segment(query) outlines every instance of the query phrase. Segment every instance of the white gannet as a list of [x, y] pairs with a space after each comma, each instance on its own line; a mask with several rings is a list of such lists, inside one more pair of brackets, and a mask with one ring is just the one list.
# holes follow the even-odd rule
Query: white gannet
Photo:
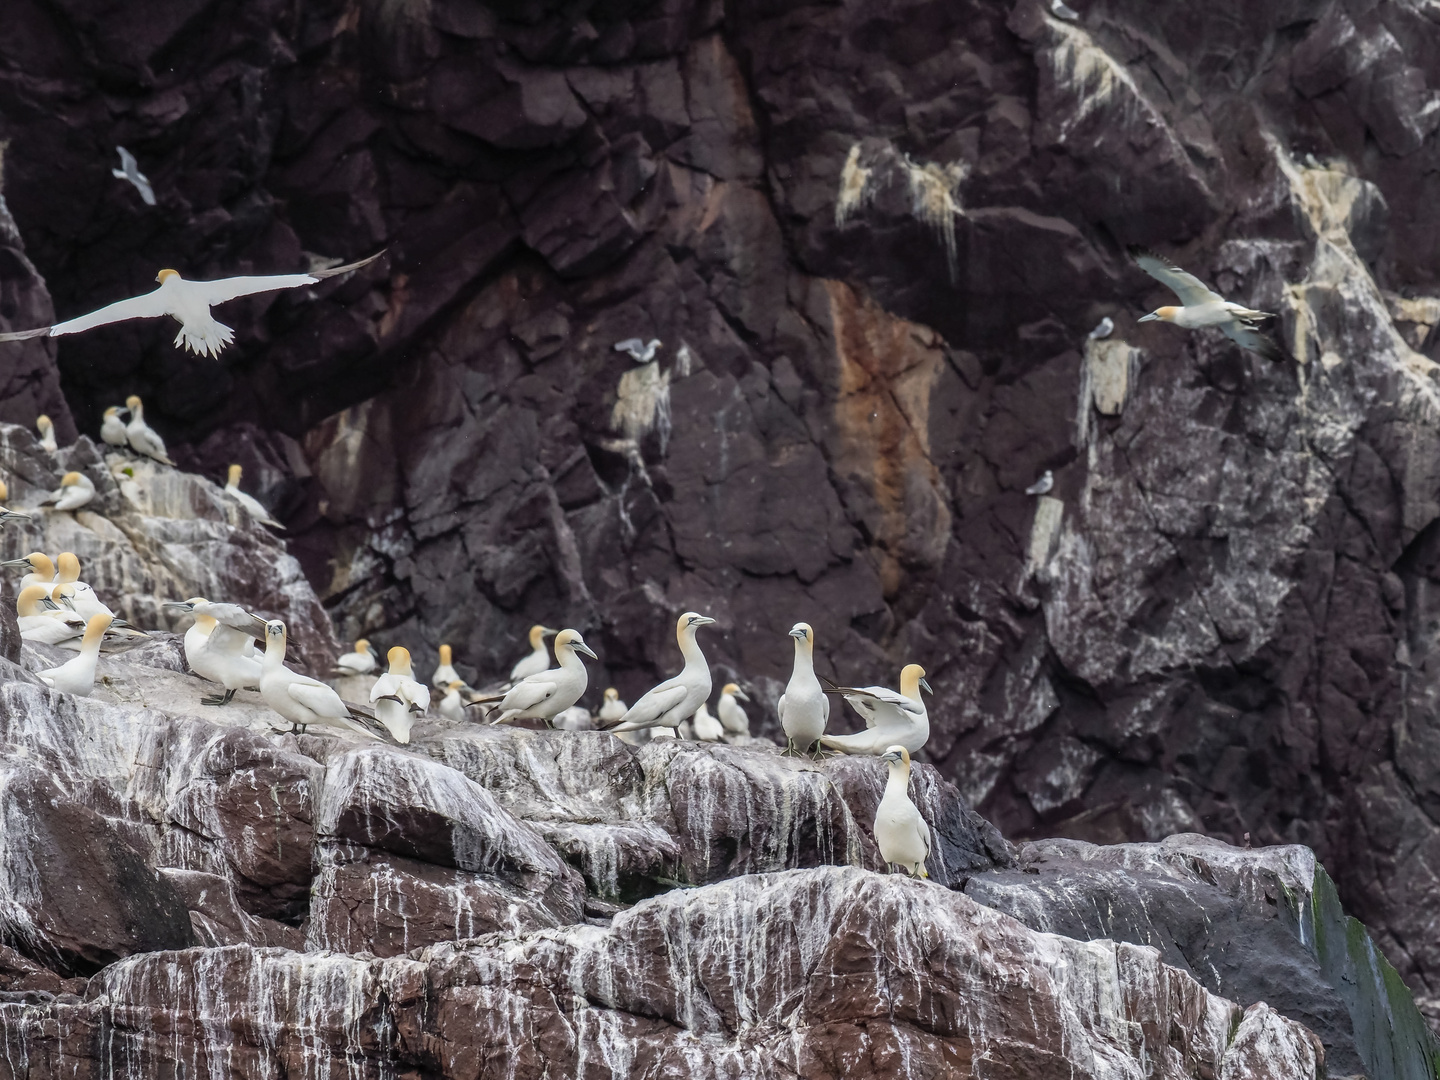
[[[0, 526], [2, 526], [11, 519], [31, 520], [30, 514], [12, 511], [0, 505]], [[8, 498], [8, 486], [2, 481], [0, 481], [0, 503]]]
[[648, 343], [639, 338], [629, 338], [614, 344], [613, 349], [618, 352], [628, 352], [637, 363], [645, 364], [652, 361], [658, 348], [663, 344], [659, 339], [651, 339]]
[[912, 753], [919, 751], [929, 738], [928, 713], [920, 691], [932, 692], [921, 665], [909, 664], [902, 668], [899, 693], [885, 687], [875, 686], [861, 688], [833, 687], [833, 692], [842, 694], [866, 723], [866, 730], [849, 735], [825, 736], [821, 739], [822, 746], [849, 754], [882, 755], [890, 745], [899, 744]]
[[1080, 14], [1076, 11], [1068, 6], [1063, 0], [1049, 0], [1049, 6], [1052, 14], [1062, 19], [1069, 21], [1075, 21], [1080, 18]]
[[1052, 470], [1046, 470], [1039, 479], [1025, 489], [1025, 494], [1030, 495], [1043, 495], [1048, 493], [1053, 489], [1054, 481]]
[[555, 716], [550, 725], [557, 730], [574, 731], [586, 731], [595, 730], [595, 723], [589, 710], [578, 704], [564, 710]]
[[816, 758], [823, 756], [818, 742], [824, 733], [830, 713], [830, 703], [814, 671], [813, 662], [814, 632], [808, 624], [799, 622], [788, 633], [795, 641], [793, 670], [784, 694], [777, 701], [777, 712], [787, 739], [786, 756], [798, 756], [813, 747]]
[[194, 614], [196, 624], [185, 634], [184, 643], [187, 661], [196, 674], [225, 688], [225, 694], [202, 697], [201, 703], [208, 706], [222, 706], [229, 703], [238, 689], [258, 686], [262, 673], [260, 660], [255, 654], [255, 641], [251, 630], [265, 627], [266, 621], [235, 604], [213, 603], [202, 597], [194, 597], [182, 602], [167, 602], [164, 606], [188, 610]]
[[124, 146], [117, 146], [116, 149], [120, 157], [121, 164], [119, 168], [112, 168], [112, 176], [125, 180], [134, 185], [145, 205], [156, 206], [156, 200], [151, 183], [145, 175], [139, 170], [137, 160]]
[[606, 689], [603, 694], [602, 704], [596, 718], [604, 725], [617, 722], [623, 717], [629, 706], [619, 698], [618, 690], [612, 687]]
[[40, 414], [36, 420], [36, 427], [39, 433], [42, 448], [52, 453], [58, 450], [58, 447], [53, 422], [47, 414]]
[[724, 727], [709, 711], [707, 703], [702, 702], [690, 721], [691, 731], [696, 741], [719, 742], [723, 740], [724, 733]]
[[577, 652], [598, 660], [577, 630], [567, 629], [556, 634], [554, 646], [558, 667], [534, 673], [513, 686], [502, 696], [475, 699], [470, 705], [491, 704], [492, 725], [518, 719], [542, 719], [549, 726], [558, 714], [574, 705], [583, 694], [588, 684], [588, 674]]
[[106, 407], [103, 416], [100, 434], [103, 441], [108, 445], [121, 448], [128, 447], [129, 443], [126, 423], [120, 419], [120, 413], [128, 410], [118, 406]]
[[928, 871], [925, 865], [931, 850], [930, 831], [919, 811], [909, 797], [908, 790], [911, 767], [910, 755], [904, 746], [892, 745], [885, 749], [880, 758], [888, 765], [888, 776], [883, 796], [877, 808], [873, 834], [882, 857], [888, 864], [901, 866], [912, 876], [928, 878]]
[[685, 612], [677, 621], [676, 636], [684, 662], [681, 672], [648, 691], [624, 714], [618, 724], [607, 729], [615, 733], [647, 728], [657, 729], [670, 728], [672, 732], [693, 715], [702, 703], [708, 700], [712, 683], [708, 664], [696, 640], [696, 633], [700, 627], [714, 623], [714, 619], [692, 612]]
[[452, 664], [453, 655], [451, 646], [447, 644], [441, 644], [438, 649], [439, 663], [432, 676], [431, 684], [437, 688], [448, 688], [452, 682], [459, 682], [464, 685]]
[[1275, 316], [1271, 313], [1251, 309], [1226, 300], [1192, 275], [1176, 266], [1164, 257], [1144, 249], [1132, 247], [1129, 252], [1137, 266], [1172, 290], [1184, 306], [1163, 306], [1140, 318], [1137, 322], [1164, 321], [1187, 329], [1216, 328], [1242, 347], [1273, 361], [1289, 360], [1289, 356], [1278, 344], [1259, 331], [1258, 324]]
[[94, 484], [84, 473], [73, 471], [65, 474], [62, 478], [60, 487], [45, 498], [41, 503], [54, 503], [57, 510], [72, 511], [83, 507], [94, 499], [96, 492]]
[[740, 737], [748, 737], [750, 733], [748, 716], [743, 708], [738, 704], [738, 700], [750, 701], [749, 697], [738, 684], [732, 682], [723, 686], [717, 706], [717, 715], [727, 738]]
[[34, 552], [24, 557], [0, 563], [4, 568], [17, 569], [23, 568], [28, 571], [17, 585], [17, 591], [22, 591], [32, 585], [46, 585], [47, 596], [50, 585], [54, 583], [57, 577], [55, 564], [49, 557], [40, 552]]
[[275, 520], [268, 510], [255, 498], [241, 490], [239, 485], [242, 474], [242, 465], [232, 463], [228, 468], [228, 477], [224, 491], [238, 502], [249, 515], [264, 525], [284, 530], [285, 526]]
[[545, 636], [553, 635], [557, 632], [537, 624], [531, 627], [528, 634], [528, 639], [532, 652], [514, 665], [510, 674], [510, 682], [514, 684], [532, 675], [548, 670], [550, 666], [550, 658], [543, 640]]
[[157, 275], [158, 288], [148, 293], [116, 302], [85, 315], [47, 327], [0, 334], [0, 341], [24, 340], [44, 335], [52, 337], [81, 332], [102, 325], [139, 318], [174, 317], [181, 325], [173, 344], [185, 347], [195, 354], [217, 356], [224, 347], [233, 341], [233, 330], [215, 320], [210, 311], [212, 306], [246, 295], [316, 284], [322, 279], [351, 272], [367, 265], [382, 255], [383, 251], [358, 262], [308, 273], [265, 276], [241, 276], [211, 281], [191, 281], [184, 279], [174, 269], [161, 269]]
[[[97, 614], [104, 614], [116, 619], [115, 613], [99, 599], [93, 588], [88, 584], [80, 580], [81, 567], [77, 556], [70, 552], [62, 552], [58, 558], [58, 568], [55, 580], [60, 583], [73, 585], [75, 591], [73, 599], [73, 609], [87, 620]], [[122, 619], [119, 625], [125, 625]]]
[[458, 722], [463, 720], [465, 704], [461, 692], [465, 684], [459, 680], [452, 680], [445, 688], [445, 693], [438, 706], [438, 710], [441, 716], [451, 721]]
[[143, 403], [138, 396], [132, 395], [127, 400], [127, 407], [132, 417], [127, 426], [127, 439], [131, 448], [138, 453], [173, 467], [175, 463], [168, 457], [163, 440], [143, 419]]
[[378, 678], [372, 687], [368, 700], [374, 705], [376, 719], [386, 728], [398, 743], [405, 744], [409, 742], [410, 732], [416, 718], [423, 715], [430, 706], [430, 690], [413, 677], [411, 654], [403, 646], [391, 647], [387, 654], [388, 670]]
[[73, 611], [59, 608], [50, 598], [51, 585], [32, 584], [21, 589], [16, 601], [17, 619], [22, 639], [47, 644], [78, 648], [78, 640], [85, 631], [86, 621]]
[[112, 621], [108, 616], [101, 614], [92, 617], [85, 626], [78, 656], [58, 666], [38, 672], [38, 677], [55, 689], [80, 696], [88, 696], [93, 692], [96, 667], [101, 642]]
[[318, 681], [288, 669], [283, 663], [288, 635], [284, 624], [280, 619], [266, 622], [266, 647], [261, 666], [260, 690], [263, 700], [276, 712], [292, 724], [292, 733], [305, 732], [311, 725], [373, 737], [378, 737], [347, 705], [332, 688]]
[[333, 673], [339, 675], [364, 675], [372, 673], [377, 669], [378, 663], [368, 640], [362, 638], [354, 642], [354, 651], [343, 655], [339, 658]]
[[1107, 338], [1114, 331], [1114, 325], [1113, 321], [1110, 317], [1106, 316], [1089, 332], [1088, 337], [1094, 340], [1101, 340]]

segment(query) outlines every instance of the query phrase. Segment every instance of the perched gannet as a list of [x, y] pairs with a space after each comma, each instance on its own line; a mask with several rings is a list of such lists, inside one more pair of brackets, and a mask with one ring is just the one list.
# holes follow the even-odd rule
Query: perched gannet
[[498, 724], [517, 719], [542, 719], [549, 726], [558, 714], [574, 705], [583, 694], [588, 683], [588, 676], [584, 665], [576, 653], [598, 659], [577, 630], [567, 629], [556, 634], [554, 647], [558, 666], [532, 674], [514, 685], [501, 697], [477, 698], [471, 705], [499, 703], [491, 708], [492, 724]]
[[253, 629], [266, 627], [266, 621], [235, 604], [213, 603], [202, 597], [196, 597], [180, 602], [167, 602], [165, 606], [193, 612], [196, 624], [185, 634], [184, 645], [187, 661], [196, 674], [225, 688], [225, 694], [202, 697], [201, 703], [208, 706], [222, 706], [229, 703], [237, 690], [259, 685], [262, 672], [260, 660], [255, 654]]
[[652, 339], [647, 343], [638, 338], [630, 338], [617, 343], [612, 348], [618, 352], [628, 352], [637, 363], [645, 364], [652, 361], [657, 350], [663, 343], [658, 339]]
[[902, 745], [891, 745], [881, 755], [881, 760], [887, 763], [888, 775], [885, 791], [877, 809], [873, 832], [880, 853], [888, 864], [901, 866], [912, 876], [928, 878], [926, 865], [931, 849], [929, 828], [908, 794], [911, 765], [909, 751]]
[[390, 733], [399, 744], [409, 743], [410, 732], [416, 717], [424, 714], [430, 705], [430, 690], [413, 677], [411, 654], [407, 649], [397, 646], [391, 648], [387, 654], [388, 670], [377, 679], [370, 692], [369, 700], [374, 705], [376, 718]]
[[708, 700], [712, 684], [709, 666], [695, 638], [699, 627], [715, 623], [714, 619], [692, 612], [685, 612], [677, 620], [676, 637], [685, 663], [680, 673], [654, 687], [639, 699], [622, 717], [618, 724], [607, 729], [614, 733], [647, 728], [678, 728], [682, 722], [693, 716], [701, 704]]
[[28, 571], [18, 584], [17, 589], [22, 591], [32, 585], [45, 585], [47, 594], [50, 586], [58, 578], [54, 562], [42, 552], [33, 552], [25, 557], [0, 563], [4, 568], [17, 569], [23, 568]]
[[866, 723], [866, 730], [849, 735], [835, 736], [826, 735], [821, 740], [822, 746], [849, 754], [882, 755], [892, 744], [899, 744], [912, 753], [922, 749], [929, 737], [928, 713], [920, 690], [933, 693], [919, 664], [908, 664], [901, 670], [901, 693], [879, 686], [859, 688], [833, 687], [832, 692], [841, 693]]
[[60, 583], [69, 584], [74, 586], [73, 609], [86, 620], [97, 614], [104, 614], [116, 619], [115, 613], [100, 600], [92, 587], [79, 579], [81, 570], [78, 557], [70, 552], [62, 552], [58, 559], [58, 569], [55, 580]]
[[452, 664], [452, 650], [449, 644], [441, 644], [438, 649], [439, 663], [432, 676], [432, 685], [438, 688], [448, 688], [452, 682], [459, 681], [463, 687], [464, 684]]
[[374, 737], [374, 733], [347, 705], [332, 688], [316, 680], [290, 670], [283, 663], [287, 640], [286, 624], [279, 620], [270, 620], [265, 625], [266, 647], [261, 666], [260, 691], [264, 702], [292, 724], [292, 733], [304, 732], [312, 725]]
[[618, 722], [628, 710], [628, 706], [619, 697], [618, 690], [612, 687], [604, 690], [601, 708], [597, 714], [597, 720], [600, 721], [602, 727], [611, 723]]
[[83, 507], [94, 499], [96, 492], [94, 484], [86, 475], [80, 472], [73, 471], [65, 474], [62, 478], [60, 488], [48, 495], [41, 503], [54, 503], [57, 510], [72, 511]]
[[40, 436], [41, 445], [44, 449], [53, 453], [58, 450], [58, 446], [53, 423], [50, 417], [44, 413], [36, 418], [36, 426]]
[[58, 608], [49, 596], [51, 589], [49, 584], [32, 584], [21, 589], [16, 601], [17, 619], [22, 639], [47, 644], [79, 648], [78, 641], [85, 631], [86, 621], [73, 611]]
[[813, 664], [814, 632], [808, 624], [799, 622], [788, 633], [795, 641], [793, 670], [784, 694], [777, 701], [777, 712], [787, 739], [786, 755], [797, 756], [813, 747], [816, 758], [823, 755], [818, 743], [824, 733], [830, 711], [830, 703], [815, 674]]
[[156, 205], [156, 200], [151, 183], [139, 169], [135, 157], [121, 145], [116, 147], [122, 165], [118, 168], [112, 168], [112, 176], [128, 181], [135, 187], [144, 203], [150, 206]]
[[516, 683], [532, 675], [548, 670], [550, 666], [550, 659], [543, 640], [545, 636], [553, 635], [557, 632], [537, 624], [531, 627], [528, 634], [528, 639], [532, 652], [514, 665], [510, 674], [511, 684]]
[[1075, 21], [1080, 18], [1080, 14], [1076, 11], [1068, 6], [1063, 0], [1049, 0], [1049, 4], [1051, 12], [1055, 16], [1068, 21]]
[[126, 423], [120, 419], [119, 413], [129, 411], [118, 406], [106, 407], [103, 416], [100, 434], [103, 441], [110, 446], [123, 448], [129, 446], [129, 441]]
[[1089, 332], [1088, 337], [1094, 340], [1101, 340], [1106, 338], [1114, 331], [1114, 325], [1113, 321], [1110, 317], [1106, 316]]
[[455, 722], [463, 721], [465, 704], [461, 692], [465, 684], [459, 680], [453, 680], [445, 687], [446, 691], [438, 706], [438, 710], [442, 717]]
[[269, 511], [257, 500], [240, 489], [239, 485], [242, 474], [242, 466], [238, 464], [231, 464], [228, 469], [228, 477], [224, 491], [238, 502], [249, 515], [264, 525], [284, 530], [284, 526], [273, 518]]
[[143, 419], [143, 403], [138, 396], [132, 395], [127, 400], [127, 407], [132, 417], [127, 426], [127, 439], [131, 448], [136, 452], [172, 467], [175, 463], [168, 457], [163, 440]]
[[707, 702], [702, 702], [691, 720], [691, 730], [696, 741], [716, 742], [722, 741], [725, 732], [722, 724], [709, 712]]
[[366, 639], [360, 639], [354, 642], [354, 651], [343, 655], [339, 658], [333, 673], [339, 675], [363, 675], [373, 673], [378, 665], [375, 655], [371, 651], [370, 642]]
[[717, 715], [727, 737], [744, 736], [748, 737], [750, 733], [748, 716], [742, 707], [738, 704], [738, 700], [750, 701], [747, 694], [737, 684], [732, 682], [723, 686], [717, 706]]
[[112, 620], [107, 616], [100, 614], [92, 617], [86, 625], [79, 651], [79, 655], [59, 666], [38, 672], [38, 677], [55, 689], [80, 696], [88, 696], [93, 692], [95, 673], [101, 642]]
[[1043, 495], [1048, 493], [1053, 489], [1054, 481], [1052, 470], [1046, 470], [1039, 479], [1025, 489], [1025, 494], [1030, 495]]
[[157, 275], [158, 288], [146, 294], [119, 301], [75, 319], [32, 330], [0, 334], [0, 341], [23, 340], [44, 335], [52, 337], [81, 332], [99, 326], [132, 319], [171, 316], [181, 324], [174, 343], [195, 353], [215, 356], [233, 340], [233, 330], [213, 318], [210, 311], [211, 306], [242, 296], [315, 284], [323, 279], [358, 270], [381, 256], [383, 251], [358, 262], [308, 273], [266, 276], [242, 276], [210, 281], [191, 281], [184, 279], [174, 269], [161, 269]]
[[1137, 322], [1164, 321], [1189, 329], [1216, 328], [1245, 349], [1254, 351], [1272, 361], [1286, 361], [1290, 357], [1281, 347], [1258, 330], [1258, 324], [1275, 316], [1271, 313], [1250, 309], [1226, 300], [1195, 277], [1161, 256], [1140, 248], [1131, 247], [1130, 253], [1137, 266], [1172, 290], [1184, 306], [1163, 306], [1140, 318]]

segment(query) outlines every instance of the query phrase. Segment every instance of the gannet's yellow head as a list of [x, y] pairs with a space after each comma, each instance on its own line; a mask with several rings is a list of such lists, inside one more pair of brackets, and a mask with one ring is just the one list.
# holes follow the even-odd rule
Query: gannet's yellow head
[[748, 696], [738, 684], [732, 682], [725, 685], [721, 690], [722, 697], [726, 695], [746, 701], [750, 700]]
[[926, 671], [918, 664], [908, 664], [901, 671], [901, 693], [912, 700], [919, 701], [920, 696], [919, 692], [921, 688], [933, 695], [933, 691], [925, 678]]
[[118, 418], [118, 414], [120, 411], [120, 407], [116, 406], [112, 406], [105, 409], [103, 415], [104, 419]]
[[451, 693], [458, 693], [465, 685], [462, 680], [454, 680], [447, 684], [447, 691]]
[[562, 648], [582, 653], [594, 659], [599, 659], [596, 655], [584, 642], [581, 634], [573, 629], [565, 629], [558, 633], [555, 640], [554, 647], [558, 656]]
[[66, 604], [67, 600], [73, 601], [75, 594], [75, 588], [73, 584], [61, 583], [56, 585], [51, 589], [50, 598], [57, 607], [70, 607], [73, 611], [73, 604]]
[[180, 278], [178, 272], [172, 269], [161, 269], [157, 274], [156, 281], [163, 284], [173, 278]]
[[43, 585], [33, 585], [27, 587], [20, 592], [16, 602], [18, 616], [25, 617], [42, 615], [47, 609], [42, 606], [42, 601], [47, 600], [50, 589]]
[[105, 633], [109, 629], [114, 617], [103, 613], [92, 616], [88, 622], [82, 641], [82, 648], [89, 646], [98, 646]]
[[713, 624], [715, 620], [692, 611], [682, 614], [677, 621], [676, 631], [678, 640], [683, 640], [688, 634], [692, 639], [699, 628], [705, 625]]
[[358, 639], [354, 645], [354, 651], [364, 655], [368, 655], [370, 651], [370, 642], [366, 639]]
[[557, 631], [543, 626], [543, 625], [536, 624], [530, 628], [528, 635], [529, 643], [533, 651], [538, 651], [541, 647], [541, 642], [545, 636], [555, 635]]
[[68, 583], [79, 580], [81, 569], [78, 557], [72, 552], [62, 552], [58, 558], [59, 568], [58, 580]]
[[8, 501], [8, 484], [2, 480], [0, 480], [0, 502]]
[[617, 688], [610, 687], [606, 689], [603, 694], [603, 700], [606, 702], [610, 702], [617, 701], [619, 697]]
[[19, 559], [9, 560], [0, 565], [15, 569], [24, 569], [39, 576], [43, 579], [49, 580], [55, 578], [56, 574], [55, 566], [51, 559], [42, 552], [33, 552], [28, 555]]
[[136, 395], [132, 395], [126, 398], [126, 407], [133, 412], [143, 409], [143, 404], [141, 398]]
[[387, 658], [390, 673], [396, 675], [407, 676], [411, 675], [411, 656], [407, 648], [395, 646], [388, 651]]
[[808, 652], [813, 652], [814, 634], [810, 625], [803, 622], [797, 622], [788, 635], [797, 640], [797, 646], [802, 646]]
[[881, 760], [891, 764], [900, 764], [908, 774], [911, 764], [911, 758], [906, 748], [900, 745], [892, 745], [886, 749], [885, 753], [881, 756]]
[[36, 428], [43, 434], [53, 429], [53, 421], [45, 414], [40, 414], [36, 420]]
[[231, 464], [228, 468], [228, 478], [227, 482], [229, 486], [238, 487], [240, 482], [243, 470], [241, 465], [237, 464]]
[[439, 645], [439, 662], [441, 666], [447, 666], [452, 664], [452, 650], [450, 645], [446, 644]]
[[1152, 321], [1159, 321], [1174, 322], [1181, 308], [1174, 306], [1163, 306], [1140, 318], [1137, 322], [1142, 323]]
[[74, 471], [65, 474], [62, 478], [61, 483], [61, 487], [65, 487], [77, 485], [81, 482], [81, 473]]

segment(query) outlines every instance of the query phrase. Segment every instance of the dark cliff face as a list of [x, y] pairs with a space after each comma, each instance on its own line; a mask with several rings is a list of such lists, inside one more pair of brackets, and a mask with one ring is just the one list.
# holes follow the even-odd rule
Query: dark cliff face
[[[217, 475], [233, 457], [281, 512], [341, 631], [427, 651], [449, 640], [465, 675], [504, 672], [531, 621], [580, 625], [626, 698], [675, 665], [673, 613], [692, 606], [721, 620], [702, 640], [719, 676], [744, 678], [771, 701], [787, 677], [791, 623], [814, 624], [824, 674], [889, 682], [902, 662], [921, 661], [936, 689], [928, 757], [1009, 834], [1139, 841], [1179, 831], [1311, 844], [1403, 975], [1426, 997], [1440, 993], [1440, 939], [1427, 914], [1440, 900], [1433, 580], [1440, 578], [1440, 398], [1431, 332], [1440, 319], [1434, 248], [1440, 29], [1420, 7], [1388, 2], [1083, 3], [1070, 23], [1041, 3], [618, 3], [576, 7], [463, 0], [129, 5], [11, 0], [0, 39], [5, 196], [62, 318], [146, 287], [160, 265], [194, 276], [281, 271], [390, 246], [378, 267], [345, 281], [230, 306], [238, 344], [220, 363], [180, 355], [167, 325], [130, 324], [62, 342], [55, 357], [80, 429], [94, 431], [101, 407], [136, 391], [187, 462]], [[1273, 365], [1213, 337], [1134, 321], [1170, 296], [1123, 257], [1132, 242], [1157, 247], [1231, 296], [1279, 314], [1275, 332], [1300, 362]], [[156, 208], [108, 174], [124, 144], [156, 185]], [[25, 307], [0, 311], [14, 328], [44, 314], [42, 297], [16, 262]], [[663, 340], [656, 365], [639, 365], [610, 346], [631, 335]], [[1045, 500], [1022, 492], [1046, 468], [1057, 481]], [[1116, 325], [1106, 340], [1085, 337], [1103, 316]]]

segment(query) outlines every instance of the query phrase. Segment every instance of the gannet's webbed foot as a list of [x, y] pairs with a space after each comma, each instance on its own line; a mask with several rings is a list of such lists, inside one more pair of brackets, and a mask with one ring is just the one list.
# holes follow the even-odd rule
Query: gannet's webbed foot
[[793, 739], [787, 738], [787, 745], [781, 756], [792, 757], [804, 757], [803, 753], [796, 747]]
[[205, 697], [201, 699], [202, 704], [209, 706], [222, 706], [228, 704], [233, 698], [237, 691], [230, 689], [223, 695], [214, 695]]
[[816, 762], [820, 762], [832, 757], [840, 756], [835, 752], [825, 750], [818, 742], [813, 745], [810, 755], [811, 759]]

